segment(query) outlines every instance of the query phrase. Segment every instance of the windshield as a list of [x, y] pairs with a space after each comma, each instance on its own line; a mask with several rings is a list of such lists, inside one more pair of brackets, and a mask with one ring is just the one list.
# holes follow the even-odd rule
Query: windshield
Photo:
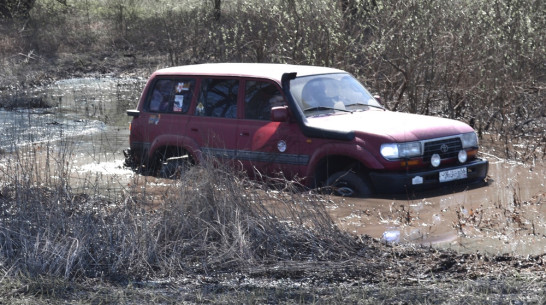
[[384, 109], [373, 97], [355, 78], [348, 74], [344, 73], [336, 73], [299, 77], [292, 80], [290, 84], [290, 91], [297, 103], [304, 113], [306, 117], [322, 114], [325, 112], [346, 112], [363, 111], [367, 110], [371, 107]]

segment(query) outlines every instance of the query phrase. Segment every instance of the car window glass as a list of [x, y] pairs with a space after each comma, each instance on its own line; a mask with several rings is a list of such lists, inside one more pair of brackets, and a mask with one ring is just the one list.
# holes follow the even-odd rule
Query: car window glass
[[299, 77], [291, 81], [290, 86], [290, 91], [300, 108], [304, 111], [306, 116], [311, 116], [327, 110], [343, 112], [363, 111], [372, 108], [383, 108], [365, 88], [353, 77], [345, 73], [336, 73], [334, 74], [328, 74]]
[[149, 98], [148, 109], [154, 112], [162, 112], [185, 113], [189, 110], [195, 81], [192, 79], [161, 79], [154, 82], [152, 93]]
[[201, 89], [198, 102], [196, 108], [195, 115], [202, 116], [220, 117], [229, 118], [237, 118], [237, 99], [239, 84], [239, 80], [233, 79], [204, 79], [201, 85]]
[[270, 120], [270, 113], [272, 107], [285, 105], [284, 100], [276, 85], [268, 82], [260, 81], [247, 81], [245, 87], [245, 119]]

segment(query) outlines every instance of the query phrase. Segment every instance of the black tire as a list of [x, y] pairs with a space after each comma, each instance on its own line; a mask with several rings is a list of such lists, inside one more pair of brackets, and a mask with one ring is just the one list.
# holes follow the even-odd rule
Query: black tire
[[348, 197], [368, 197], [372, 195], [372, 191], [368, 184], [364, 179], [355, 173], [351, 171], [340, 171], [342, 172], [337, 172], [329, 176], [326, 182], [326, 186], [330, 193], [337, 196]]
[[182, 157], [170, 158], [163, 162], [162, 162], [158, 172], [158, 176], [163, 178], [178, 179], [184, 174], [184, 172], [188, 170], [190, 164], [186, 156]]

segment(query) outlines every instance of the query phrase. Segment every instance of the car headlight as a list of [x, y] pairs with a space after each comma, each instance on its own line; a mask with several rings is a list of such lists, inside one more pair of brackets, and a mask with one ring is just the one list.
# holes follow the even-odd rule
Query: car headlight
[[387, 159], [392, 160], [390, 159], [395, 159], [415, 157], [421, 155], [421, 142], [408, 142], [406, 143], [394, 143], [382, 144], [380, 150], [381, 155]]
[[475, 132], [469, 132], [471, 133], [466, 133], [461, 135], [462, 147], [465, 148], [478, 147], [478, 140], [477, 136]]
[[388, 159], [394, 159], [398, 158], [399, 155], [398, 150], [398, 145], [393, 143], [388, 143], [390, 144], [382, 144], [380, 150], [381, 155], [385, 158]]

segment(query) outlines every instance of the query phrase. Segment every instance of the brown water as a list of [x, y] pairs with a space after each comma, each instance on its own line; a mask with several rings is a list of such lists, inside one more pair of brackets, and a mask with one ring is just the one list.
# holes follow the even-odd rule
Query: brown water
[[508, 253], [512, 254], [531, 255], [546, 253], [546, 168], [543, 163], [531, 166], [507, 161], [491, 156], [486, 156], [490, 163], [489, 180], [487, 186], [464, 190], [458, 192], [426, 193], [415, 199], [339, 199], [327, 207], [342, 228], [356, 234], [366, 234], [389, 242], [412, 243], [424, 245], [433, 245], [471, 252], [479, 251], [494, 254]]
[[[69, 166], [72, 191], [86, 191], [92, 188], [112, 196], [120, 195], [133, 175], [130, 170], [123, 168], [123, 149], [128, 147], [130, 117], [126, 116], [126, 110], [135, 107], [145, 83], [145, 79], [135, 78], [83, 78], [62, 80], [47, 86], [23, 92], [14, 92], [0, 96], [4, 99], [13, 98], [39, 98], [53, 107], [38, 109], [21, 108], [10, 111], [0, 109], [0, 151], [9, 152], [31, 150], [33, 154], [26, 156], [22, 154], [2, 154], [3, 161], [0, 165], [0, 172], [8, 176], [13, 169], [9, 166], [23, 158], [36, 158], [38, 164], [46, 164], [45, 158], [49, 158], [48, 162], [58, 164], [62, 162], [71, 161]], [[51, 172], [51, 176], [59, 175]]]
[[[508, 161], [491, 154], [481, 154], [490, 161], [488, 185], [481, 187], [419, 194], [410, 198], [396, 198], [348, 199], [333, 197], [327, 203], [328, 210], [341, 228], [358, 235], [365, 234], [388, 242], [407, 243], [449, 248], [467, 252], [505, 253], [523, 255], [546, 254], [546, 167], [543, 161], [531, 165]], [[53, 154], [65, 151], [70, 155], [71, 164], [69, 168], [72, 191], [98, 191], [108, 196], [119, 197], [136, 183], [141, 184], [149, 191], [169, 184], [169, 180], [140, 176], [123, 167], [123, 149], [128, 148], [129, 118], [124, 111], [135, 107], [144, 83], [144, 79], [125, 79], [103, 78], [65, 80], [32, 92], [55, 105], [53, 109], [35, 110], [0, 111], [0, 127], [4, 135], [5, 143], [0, 142], [1, 148], [7, 151], [19, 146], [30, 145], [37, 151], [44, 151], [43, 147], [55, 147]], [[0, 165], [0, 171], [5, 173], [12, 158], [10, 154], [5, 154]]]

